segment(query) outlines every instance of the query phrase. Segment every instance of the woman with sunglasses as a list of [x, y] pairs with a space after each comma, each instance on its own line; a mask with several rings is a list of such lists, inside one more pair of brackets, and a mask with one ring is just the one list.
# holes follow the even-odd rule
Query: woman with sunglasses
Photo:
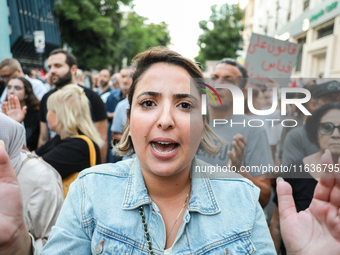
[[[291, 171], [283, 175], [284, 179], [292, 186], [293, 197], [295, 202], [296, 211], [298, 212], [306, 210], [310, 206], [316, 186], [325, 167], [321, 162], [322, 155], [324, 155], [327, 149], [332, 156], [334, 162], [338, 162], [340, 155], [340, 103], [329, 103], [318, 108], [306, 121], [305, 127], [309, 140], [315, 144], [320, 150], [317, 152], [304, 158], [301, 162], [296, 162], [290, 166]], [[281, 251], [282, 255], [287, 254], [284, 246], [280, 240], [276, 240], [276, 249]], [[334, 165], [334, 171], [340, 172], [340, 165]], [[275, 200], [278, 200], [275, 195]]]
[[[305, 126], [309, 140], [315, 144], [320, 150], [313, 154], [303, 158], [302, 162], [297, 162], [292, 165], [291, 169], [294, 169], [295, 173], [292, 177], [299, 177], [297, 178], [287, 178], [286, 181], [289, 182], [292, 187], [296, 208], [298, 212], [308, 208], [313, 198], [314, 191], [324, 167], [321, 163], [321, 156], [326, 152], [324, 151], [329, 150], [333, 158], [333, 162], [337, 162], [340, 155], [340, 103], [329, 103], [318, 108], [307, 120]], [[334, 171], [340, 172], [340, 166], [335, 165]]]
[[[321, 150], [302, 159], [303, 160], [292, 165], [290, 169], [294, 169], [294, 173], [286, 175], [291, 178], [285, 178], [285, 182], [278, 182], [278, 197], [280, 217], [280, 228], [282, 237], [287, 253], [281, 254], [340, 254], [340, 154], [340, 102], [325, 104], [313, 112], [313, 115], [308, 117], [305, 126], [309, 140], [315, 144]], [[321, 242], [323, 236], [329, 236]], [[307, 226], [311, 229], [307, 232]], [[334, 164], [327, 164], [332, 161]], [[323, 226], [319, 223], [324, 223]]]

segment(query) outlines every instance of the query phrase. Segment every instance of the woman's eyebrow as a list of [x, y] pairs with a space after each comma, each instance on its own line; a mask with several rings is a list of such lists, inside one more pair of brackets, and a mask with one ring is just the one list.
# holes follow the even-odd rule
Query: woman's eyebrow
[[[190, 94], [182, 93], [184, 94], [180, 93], [182, 94], [175, 94], [174, 93], [173, 98], [179, 99], [184, 98], [189, 98], [193, 100], [198, 101], [197, 98], [196, 98]], [[151, 96], [158, 97], [162, 95], [162, 93], [151, 91], [147, 91], [142, 93], [137, 97], [137, 99], [143, 96]]]
[[148, 91], [141, 93], [137, 98], [137, 99], [143, 96], [153, 96], [158, 97], [156, 96], [161, 96], [161, 93], [157, 92], [149, 91]]
[[176, 98], [188, 98], [192, 99], [196, 101], [198, 101], [195, 97], [190, 94], [174, 94], [173, 97]]

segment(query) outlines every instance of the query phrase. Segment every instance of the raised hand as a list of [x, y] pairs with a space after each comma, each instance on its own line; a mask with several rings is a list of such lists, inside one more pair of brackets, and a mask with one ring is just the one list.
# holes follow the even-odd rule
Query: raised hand
[[23, 210], [22, 199], [19, 184], [17, 180], [15, 172], [11, 164], [2, 141], [0, 139], [0, 230], [0, 255], [9, 254], [13, 255], [18, 254], [29, 254], [31, 249], [30, 248], [31, 241], [23, 217]]
[[247, 142], [245, 138], [240, 134], [236, 134], [233, 138], [232, 144], [233, 148], [233, 150], [227, 152], [229, 159], [228, 166], [235, 166], [237, 170], [240, 170], [240, 168], [242, 165], [242, 161], [244, 156], [244, 152]]
[[[327, 172], [319, 181], [315, 189], [313, 200], [307, 210], [297, 213], [292, 195], [292, 189], [288, 183], [283, 181], [278, 181], [277, 186], [278, 200], [279, 204], [280, 222], [282, 236], [287, 250], [287, 254], [291, 255], [296, 254], [302, 255], [323, 254], [331, 255], [340, 254], [340, 179], [339, 173]], [[330, 153], [327, 149], [321, 160], [322, 164], [334, 164]], [[340, 165], [340, 157], [338, 162]], [[330, 167], [328, 169], [336, 169]]]
[[1, 104], [2, 110], [3, 113], [20, 123], [23, 121], [27, 112], [27, 106], [23, 106], [25, 107], [21, 108], [20, 102], [17, 96], [15, 96], [11, 95], [8, 99], [8, 101], [4, 102]]

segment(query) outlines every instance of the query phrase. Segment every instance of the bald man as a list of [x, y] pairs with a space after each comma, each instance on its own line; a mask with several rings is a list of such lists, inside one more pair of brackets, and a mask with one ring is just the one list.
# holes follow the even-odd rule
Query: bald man
[[[18, 60], [14, 59], [15, 58], [12, 58], [8, 59], [4, 59], [0, 64], [0, 75], [3, 81], [6, 83], [13, 78], [18, 77], [23, 77], [30, 81], [32, 85], [33, 90], [38, 99], [39, 99], [40, 101], [44, 94], [48, 92], [48, 91], [44, 85], [40, 80], [31, 78], [27, 75], [24, 75], [21, 65]], [[0, 99], [0, 103], [4, 101], [5, 101], [7, 93], [7, 87], [6, 87], [2, 94]]]

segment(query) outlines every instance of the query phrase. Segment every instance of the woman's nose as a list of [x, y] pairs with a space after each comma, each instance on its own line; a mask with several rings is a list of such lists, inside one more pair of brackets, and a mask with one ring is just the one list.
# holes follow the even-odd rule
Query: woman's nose
[[161, 112], [157, 123], [157, 127], [161, 128], [164, 130], [175, 127], [174, 117], [173, 115], [173, 111], [171, 107], [169, 106], [164, 106]]

